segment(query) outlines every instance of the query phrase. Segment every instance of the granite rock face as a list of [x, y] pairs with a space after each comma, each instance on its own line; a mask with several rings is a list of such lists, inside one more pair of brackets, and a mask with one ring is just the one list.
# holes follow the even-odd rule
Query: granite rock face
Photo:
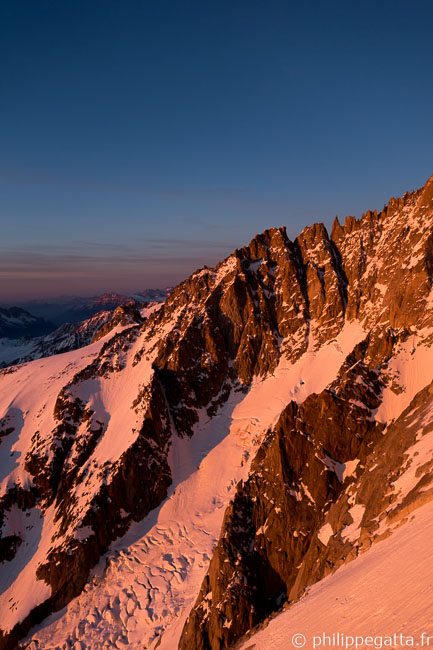
[[[334, 382], [322, 393], [310, 396], [299, 406], [292, 402], [283, 411], [276, 427], [269, 431], [253, 463], [248, 481], [240, 485], [224, 520], [220, 538], [196, 602], [185, 625], [179, 647], [183, 650], [218, 650], [231, 647], [241, 636], [302, 595], [304, 589], [352, 558], [389, 532], [386, 522], [406, 520], [411, 510], [432, 497], [432, 459], [418, 467], [414, 488], [401, 499], [393, 487], [394, 481], [413, 465], [410, 450], [420, 435], [428, 436], [433, 424], [419, 428], [420, 411], [427, 417], [431, 403], [431, 387], [423, 388], [397, 420], [375, 418], [386, 390], [398, 395], [408, 389], [400, 383], [400, 373], [392, 364], [403, 348], [414, 356], [419, 348], [431, 349], [433, 324], [431, 292], [433, 282], [431, 256], [433, 217], [433, 178], [424, 188], [400, 199], [392, 199], [380, 214], [369, 212], [358, 221], [349, 216], [342, 227], [336, 218], [330, 240], [321, 224], [305, 230], [296, 240], [308, 325], [308, 334], [316, 345], [336, 335], [344, 320], [358, 319], [366, 330], [366, 338], [347, 358]], [[353, 516], [363, 513], [360, 522]]]
[[[202, 268], [173, 290], [158, 310], [144, 320], [134, 305], [118, 307], [108, 322], [101, 325], [89, 346], [71, 354], [65, 366], [54, 357], [24, 366], [22, 384], [39, 372], [45, 393], [38, 396], [33, 409], [19, 410], [11, 400], [0, 420], [0, 454], [9, 454], [15, 464], [0, 486], [0, 562], [18, 581], [14, 559], [30, 541], [25, 526], [11, 534], [9, 520], [36, 516], [44, 521], [34, 575], [45, 591], [37, 603], [23, 609], [2, 632], [0, 648], [13, 649], [33, 625], [64, 606], [84, 589], [91, 571], [112, 543], [164, 501], [173, 478], [169, 455], [173, 439], [194, 437], [200, 417], [216, 418], [232, 393], [247, 394], [254, 382], [270, 376], [282, 362], [289, 366], [343, 335], [346, 324], [357, 320], [364, 331], [363, 340], [355, 345], [326, 389], [300, 403], [282, 403], [280, 416], [261, 441], [247, 479], [239, 484], [224, 517], [221, 534], [199, 593], [180, 638], [180, 650], [227, 650], [246, 632], [301, 595], [305, 588], [366, 548], [388, 531], [386, 522], [401, 522], [416, 504], [429, 497], [428, 484], [433, 465], [425, 462], [418, 470], [419, 485], [401, 499], [389, 489], [407, 463], [408, 450], [417, 443], [417, 422], [432, 401], [429, 381], [409, 385], [402, 367], [429, 353], [433, 330], [433, 178], [424, 188], [389, 203], [384, 210], [334, 223], [331, 236], [321, 223], [307, 228], [292, 242], [283, 227], [267, 230], [212, 269]], [[15, 366], [0, 371], [0, 387], [14, 379]], [[21, 439], [20, 456], [15, 458], [13, 443]], [[427, 437], [432, 425], [422, 428]]]

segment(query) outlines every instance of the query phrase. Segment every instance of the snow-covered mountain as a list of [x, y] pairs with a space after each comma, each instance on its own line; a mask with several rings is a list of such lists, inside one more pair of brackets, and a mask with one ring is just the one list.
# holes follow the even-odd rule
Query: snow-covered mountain
[[117, 325], [139, 324], [160, 306], [161, 302], [143, 303], [130, 299], [112, 311], [102, 310], [84, 321], [77, 323], [65, 323], [47, 335], [33, 338], [0, 338], [0, 368], [18, 364], [84, 347], [107, 333]]
[[16, 338], [20, 337], [25, 338], [40, 336], [51, 332], [56, 326], [40, 317], [37, 317], [25, 310], [17, 307], [11, 307], [9, 308], [0, 308], [0, 339], [11, 337]]
[[317, 603], [324, 607], [328, 594], [349, 589], [358, 562], [377, 564], [382, 548], [397, 553], [400, 539], [427, 548], [430, 527], [418, 523], [427, 522], [433, 486], [433, 176], [424, 188], [389, 202], [382, 212], [368, 212], [359, 220], [335, 221], [330, 237], [322, 223], [313, 225], [290, 242], [283, 227], [265, 231], [214, 268], [202, 268], [173, 290], [161, 307], [141, 323], [120, 323], [84, 348], [0, 371], [0, 551], [3, 562], [0, 578], [1, 648], [12, 650], [24, 642], [31, 649], [128, 647], [167, 650], [226, 650], [271, 619], [270, 627], [247, 640], [244, 647], [272, 648], [274, 628], [288, 634], [298, 610], [304, 625], [314, 620]]
[[90, 318], [99, 312], [104, 311], [112, 311], [117, 307], [127, 302], [131, 299], [141, 303], [163, 302], [169, 293], [170, 287], [165, 289], [147, 289], [134, 293], [121, 293], [111, 292], [89, 297], [73, 296], [58, 297], [51, 300], [34, 299], [23, 303], [19, 303], [19, 307], [24, 309], [39, 317], [46, 319], [59, 326], [65, 323], [77, 323]]

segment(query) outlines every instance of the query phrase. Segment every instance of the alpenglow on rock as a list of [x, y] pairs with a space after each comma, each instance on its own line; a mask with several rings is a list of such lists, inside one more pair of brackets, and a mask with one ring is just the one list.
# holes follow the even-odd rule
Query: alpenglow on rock
[[[299, 598], [308, 587], [381, 540], [433, 496], [433, 401], [433, 177], [422, 189], [390, 201], [383, 211], [335, 222], [330, 236], [323, 224], [314, 224], [290, 242], [284, 228], [267, 229], [214, 268], [202, 268], [173, 290], [162, 305], [144, 321], [120, 314], [86, 348], [0, 370], [0, 458], [1, 648], [12, 650], [25, 641], [30, 649], [119, 647], [194, 650], [224, 650]], [[55, 619], [48, 615], [65, 607]]]

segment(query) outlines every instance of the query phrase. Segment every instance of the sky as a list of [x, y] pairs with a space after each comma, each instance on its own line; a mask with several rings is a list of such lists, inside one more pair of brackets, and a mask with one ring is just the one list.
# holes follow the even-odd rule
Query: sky
[[133, 291], [174, 285], [203, 264], [213, 265], [268, 227], [285, 225], [292, 239], [307, 225], [322, 220], [328, 228], [334, 218], [381, 208], [389, 198], [422, 186], [433, 173], [433, 38], [433, 4], [430, 0], [330, 1], [248, 0], [73, 0], [3, 0], [0, 5], [0, 301], [12, 302], [70, 294], [90, 295], [108, 291]]

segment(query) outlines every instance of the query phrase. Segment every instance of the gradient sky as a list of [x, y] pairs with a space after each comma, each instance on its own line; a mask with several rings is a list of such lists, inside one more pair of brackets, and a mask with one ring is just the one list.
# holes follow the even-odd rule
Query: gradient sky
[[2, 0], [0, 10], [0, 105], [1, 123], [0, 170], [0, 302], [64, 294], [88, 295], [108, 290], [134, 290], [175, 284], [202, 264], [212, 265], [267, 227], [285, 225], [293, 238], [304, 226], [320, 219], [328, 226], [333, 218], [381, 207], [391, 197], [421, 186], [433, 172], [433, 1], [386, 0], [293, 2], [280, 0], [156, 1], [120, 0]]

